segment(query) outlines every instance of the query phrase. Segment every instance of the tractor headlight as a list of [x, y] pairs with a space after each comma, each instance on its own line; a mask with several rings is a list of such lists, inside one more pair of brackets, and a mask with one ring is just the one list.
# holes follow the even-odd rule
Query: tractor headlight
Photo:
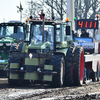
[[6, 43], [6, 46], [11, 46], [11, 43]]
[[23, 66], [22, 68], [21, 66], [20, 70], [24, 70]]
[[3, 46], [3, 43], [0, 43], [0, 46]]

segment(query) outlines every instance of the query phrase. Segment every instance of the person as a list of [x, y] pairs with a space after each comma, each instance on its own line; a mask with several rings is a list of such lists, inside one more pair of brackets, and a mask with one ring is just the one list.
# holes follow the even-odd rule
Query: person
[[37, 14], [39, 15], [41, 20], [43, 20], [43, 19], [45, 15], [43, 12], [43, 10], [41, 10], [41, 14]]
[[11, 37], [17, 40], [18, 41], [24, 40], [24, 34], [25, 33], [21, 32], [21, 28], [19, 27], [17, 27], [17, 33], [12, 34]]
[[90, 37], [89, 36], [89, 33], [86, 32], [85, 29], [81, 29], [81, 34], [82, 32], [81, 37], [86, 38]]
[[72, 35], [74, 40], [74, 37], [77, 37], [77, 33], [74, 33], [74, 30], [72, 30]]

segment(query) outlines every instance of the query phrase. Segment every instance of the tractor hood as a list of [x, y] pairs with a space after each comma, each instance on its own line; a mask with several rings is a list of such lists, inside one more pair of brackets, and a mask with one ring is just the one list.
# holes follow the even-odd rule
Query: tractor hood
[[31, 43], [28, 47], [28, 49], [46, 49], [47, 47], [50, 48], [50, 43], [48, 42], [44, 42], [46, 43], [37, 44]]
[[11, 43], [15, 41], [16, 40], [10, 37], [6, 37], [1, 39], [0, 38], [0, 43]]
[[31, 43], [28, 47], [28, 52], [33, 53], [46, 53], [50, 51], [50, 43], [48, 42], [44, 42], [46, 43], [37, 44]]

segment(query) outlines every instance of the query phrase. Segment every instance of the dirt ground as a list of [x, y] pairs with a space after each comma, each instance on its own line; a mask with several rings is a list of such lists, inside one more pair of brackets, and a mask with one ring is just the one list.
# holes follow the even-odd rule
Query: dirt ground
[[41, 85], [37, 84], [37, 85], [32, 84], [28, 85], [23, 84], [22, 86], [10, 86], [9, 87], [7, 78], [0, 78], [0, 100], [100, 100], [100, 82], [92, 82], [85, 85], [79, 86], [68, 87], [54, 88], [50, 88], [50, 86], [48, 85]]

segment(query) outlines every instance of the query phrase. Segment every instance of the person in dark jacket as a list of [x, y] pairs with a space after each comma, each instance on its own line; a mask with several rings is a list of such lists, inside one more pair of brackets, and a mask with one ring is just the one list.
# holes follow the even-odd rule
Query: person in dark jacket
[[86, 32], [85, 29], [82, 29], [81, 32], [81, 34], [82, 32], [81, 37], [86, 38], [90, 37], [89, 36], [89, 33]]

